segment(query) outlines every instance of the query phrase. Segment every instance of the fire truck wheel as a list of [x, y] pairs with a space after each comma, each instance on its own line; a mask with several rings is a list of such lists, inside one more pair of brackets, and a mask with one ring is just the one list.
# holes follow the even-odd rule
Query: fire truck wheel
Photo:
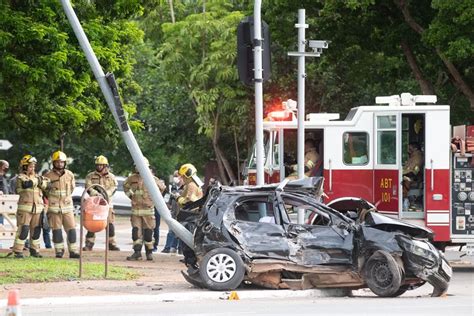
[[372, 292], [381, 297], [392, 297], [400, 295], [404, 293], [401, 290], [402, 275], [399, 267], [395, 259], [387, 252], [379, 250], [374, 253], [368, 260], [364, 268], [364, 275], [366, 283]]
[[240, 256], [233, 250], [226, 248], [218, 248], [210, 251], [204, 256], [199, 266], [200, 274], [201, 278], [208, 289], [213, 290], [232, 290], [238, 287], [242, 282], [244, 278], [245, 270], [244, 264]]

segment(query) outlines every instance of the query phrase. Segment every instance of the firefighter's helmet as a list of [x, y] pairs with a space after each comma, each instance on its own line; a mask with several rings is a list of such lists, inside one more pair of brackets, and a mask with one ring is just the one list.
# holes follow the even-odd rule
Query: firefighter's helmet
[[105, 156], [101, 155], [99, 156], [97, 156], [95, 160], [95, 164], [98, 165], [109, 165], [108, 160]]
[[182, 165], [179, 170], [178, 174], [187, 178], [190, 178], [197, 173], [197, 170], [192, 164], [188, 163], [183, 165]]
[[37, 161], [36, 158], [31, 155], [26, 155], [21, 159], [20, 164], [20, 166], [27, 166], [31, 163], [35, 163], [36, 165]]
[[67, 158], [66, 154], [64, 152], [57, 150], [59, 151], [55, 151], [52, 155], [52, 161], [59, 161], [66, 162]]

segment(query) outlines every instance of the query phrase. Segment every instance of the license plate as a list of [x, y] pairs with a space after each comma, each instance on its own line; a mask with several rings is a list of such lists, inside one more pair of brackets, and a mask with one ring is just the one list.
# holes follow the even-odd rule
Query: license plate
[[442, 260], [442, 267], [443, 271], [449, 276], [450, 279], [452, 276], [452, 268], [447, 264], [445, 260]]

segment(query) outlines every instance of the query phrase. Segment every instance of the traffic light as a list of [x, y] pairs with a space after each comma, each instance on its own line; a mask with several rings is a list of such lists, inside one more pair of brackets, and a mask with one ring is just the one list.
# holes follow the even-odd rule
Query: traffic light
[[[254, 46], [254, 21], [253, 17], [245, 17], [239, 24], [237, 30], [237, 63], [239, 75], [239, 79], [246, 85], [251, 85], [254, 81], [254, 54], [253, 50]], [[261, 32], [263, 40], [262, 45], [263, 52], [262, 50], [263, 81], [267, 81], [271, 75], [271, 63], [270, 40], [270, 34], [268, 25], [262, 20], [262, 30]]]

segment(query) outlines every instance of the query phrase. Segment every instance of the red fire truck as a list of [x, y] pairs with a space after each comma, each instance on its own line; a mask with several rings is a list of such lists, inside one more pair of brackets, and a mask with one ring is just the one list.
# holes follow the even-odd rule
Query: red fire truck
[[[315, 142], [320, 158], [314, 175], [320, 175], [325, 177], [324, 191], [327, 196], [324, 202], [329, 205], [361, 198], [373, 204], [379, 212], [429, 228], [435, 232], [434, 242], [442, 247], [449, 244], [474, 244], [474, 188], [472, 180], [474, 164], [472, 154], [451, 154], [451, 144], [450, 109], [449, 105], [436, 105], [436, 96], [414, 96], [404, 92], [401, 96], [376, 97], [376, 105], [353, 107], [344, 120], [339, 120], [339, 114], [325, 113], [308, 114], [304, 123], [305, 131], [305, 139], [311, 139]], [[264, 123], [265, 161], [264, 165], [265, 183], [278, 182], [293, 172], [286, 167], [296, 162], [296, 150], [297, 122], [294, 108], [289, 101], [284, 109], [269, 113]], [[409, 144], [419, 148], [422, 163], [416, 176], [410, 180], [405, 188], [403, 168], [409, 158], [408, 151]], [[255, 150], [247, 164], [247, 184], [256, 184]]]

